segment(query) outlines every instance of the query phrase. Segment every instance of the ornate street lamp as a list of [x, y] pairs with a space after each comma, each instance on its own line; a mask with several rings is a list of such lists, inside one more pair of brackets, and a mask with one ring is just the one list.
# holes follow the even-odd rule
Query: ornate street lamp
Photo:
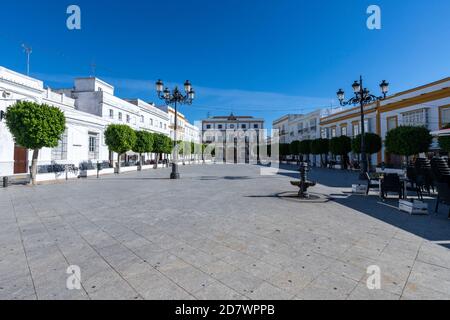
[[184, 87], [185, 95], [176, 86], [171, 92], [167, 86], [164, 90], [164, 84], [161, 79], [156, 82], [156, 90], [160, 99], [165, 101], [166, 105], [173, 105], [175, 110], [174, 137], [174, 144], [173, 157], [171, 179], [179, 179], [180, 175], [178, 169], [178, 151], [176, 150], [177, 142], [178, 118], [178, 104], [183, 105], [181, 104], [191, 105], [195, 97], [195, 93], [189, 80], [184, 83]]
[[385, 99], [389, 89], [389, 84], [384, 79], [380, 85], [381, 91], [383, 95], [378, 97], [374, 95], [370, 94], [369, 90], [363, 86], [363, 80], [361, 75], [359, 82], [355, 81], [352, 86], [355, 96], [345, 102], [345, 92], [341, 89], [337, 92], [337, 96], [339, 100], [341, 106], [354, 105], [360, 105], [361, 127], [361, 168], [360, 179], [366, 179], [366, 174], [368, 171], [368, 167], [365, 144], [365, 129], [364, 110], [364, 106], [368, 105], [372, 103], [380, 100]]

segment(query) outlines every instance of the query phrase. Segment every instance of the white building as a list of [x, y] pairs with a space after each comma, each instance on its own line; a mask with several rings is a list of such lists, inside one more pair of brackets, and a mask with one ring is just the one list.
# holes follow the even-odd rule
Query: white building
[[[178, 110], [177, 115], [178, 120], [177, 127], [177, 136], [176, 141], [182, 141], [189, 142], [200, 143], [201, 139], [200, 138], [201, 132], [200, 128], [190, 123], [183, 113], [180, 113]], [[168, 127], [169, 129], [169, 137], [173, 140], [175, 140], [175, 109], [170, 106], [159, 106], [160, 110], [164, 111], [168, 115], [169, 121]]]
[[[39, 103], [43, 103], [60, 108], [66, 118], [66, 130], [57, 148], [52, 149], [44, 148], [40, 151], [38, 160], [39, 166], [45, 166], [57, 161], [61, 164], [74, 164], [78, 167], [82, 163], [92, 160], [108, 160], [108, 149], [102, 142], [102, 134], [107, 122], [100, 117], [76, 110], [76, 101], [62, 93], [55, 92], [50, 89], [44, 89], [43, 82], [1, 67], [0, 68], [0, 109], [5, 112], [7, 107], [12, 105], [18, 101], [31, 101]], [[28, 173], [31, 160], [32, 152], [14, 144], [13, 138], [6, 126], [4, 120], [0, 124], [0, 176]], [[46, 171], [44, 167], [40, 170]]]
[[[130, 99], [126, 100], [115, 96], [115, 88], [111, 85], [97, 78], [76, 78], [74, 88], [70, 90], [66, 89], [60, 90], [75, 99], [75, 104], [77, 109], [100, 117], [109, 123], [121, 124], [125, 124], [136, 130], [145, 130], [152, 132], [168, 135], [168, 114], [163, 112], [154, 105], [145, 102], [139, 99]], [[129, 152], [122, 157], [122, 161], [129, 161], [134, 162], [138, 160], [138, 156], [132, 152]], [[117, 155], [111, 152], [108, 156], [108, 160], [112, 163], [117, 159]], [[144, 155], [144, 160], [155, 160], [155, 155]]]
[[[264, 124], [264, 119], [259, 118], [255, 118], [251, 116], [235, 116], [233, 113], [228, 116], [217, 116], [211, 117], [202, 121], [202, 139], [204, 144], [214, 144], [216, 147], [216, 158], [218, 159], [223, 158], [223, 162], [234, 162], [236, 163], [242, 161], [249, 162], [254, 155], [250, 149], [250, 143], [262, 143], [262, 141], [258, 141], [256, 140], [266, 139], [266, 133], [262, 131], [265, 129]], [[237, 134], [239, 132], [244, 133], [245, 141], [242, 139], [238, 139]], [[250, 141], [252, 132], [256, 133], [253, 138], [257, 141]], [[261, 132], [263, 136], [261, 139]]]
[[[215, 130], [224, 132], [230, 130], [242, 130], [244, 131], [252, 129], [258, 131], [264, 129], [264, 119], [256, 118], [249, 116], [236, 116], [232, 113], [231, 115], [227, 116], [217, 116], [211, 117], [202, 121], [202, 131], [206, 132], [209, 130]], [[208, 138], [203, 137], [204, 142], [208, 142]]]
[[277, 130], [278, 130], [279, 138], [279, 143], [281, 144], [285, 144], [290, 143], [293, 141], [290, 135], [291, 129], [291, 124], [298, 118], [302, 116], [303, 115], [289, 114], [284, 116], [280, 118], [275, 120], [272, 125], [272, 129]]
[[286, 143], [288, 144], [294, 141], [311, 140], [316, 139], [320, 137], [320, 131], [319, 126], [320, 120], [326, 111], [322, 110], [317, 110], [306, 114], [290, 114], [282, 117], [278, 119], [273, 122], [273, 129], [279, 130], [280, 143]]
[[[169, 135], [169, 115], [154, 106], [137, 99], [127, 101], [114, 96], [114, 87], [96, 78], [84, 78], [76, 79], [74, 88], [57, 90], [45, 89], [42, 81], [20, 74], [0, 66], [0, 110], [5, 112], [7, 107], [22, 100], [48, 104], [57, 107], [66, 115], [66, 129], [57, 148], [44, 148], [39, 152], [38, 165], [39, 173], [43, 175], [47, 172], [55, 172], [55, 164], [63, 166], [70, 165], [79, 168], [93, 169], [96, 162], [114, 163], [117, 158], [114, 154], [110, 153], [105, 143], [104, 132], [107, 125], [113, 123], [124, 123], [137, 130], [145, 130]], [[0, 121], [0, 176], [8, 176], [28, 173], [31, 160], [32, 152], [14, 144], [13, 138], [6, 126], [4, 121]], [[138, 158], [130, 151], [124, 160], [132, 161]], [[146, 160], [150, 160], [153, 155], [147, 155]]]

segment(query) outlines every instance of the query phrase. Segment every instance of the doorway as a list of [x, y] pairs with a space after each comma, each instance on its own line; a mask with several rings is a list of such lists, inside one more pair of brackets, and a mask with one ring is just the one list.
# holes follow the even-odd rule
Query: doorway
[[15, 145], [14, 150], [14, 174], [23, 174], [28, 173], [28, 150], [25, 148]]

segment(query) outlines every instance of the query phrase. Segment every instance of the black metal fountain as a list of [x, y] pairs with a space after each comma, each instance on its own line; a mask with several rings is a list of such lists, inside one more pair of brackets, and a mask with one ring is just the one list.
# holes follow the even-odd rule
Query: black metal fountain
[[300, 181], [291, 181], [291, 185], [299, 187], [300, 191], [299, 189], [298, 197], [302, 199], [308, 199], [311, 197], [310, 196], [307, 191], [307, 189], [316, 185], [316, 182], [308, 181], [307, 176], [307, 175], [309, 171], [309, 166], [307, 162], [302, 162], [299, 169], [300, 175]]

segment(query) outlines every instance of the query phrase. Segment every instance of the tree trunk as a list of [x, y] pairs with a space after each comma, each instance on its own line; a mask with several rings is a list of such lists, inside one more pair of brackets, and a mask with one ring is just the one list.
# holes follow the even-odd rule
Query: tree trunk
[[36, 185], [37, 183], [37, 165], [38, 161], [39, 149], [34, 149], [33, 151], [32, 160], [31, 173], [30, 171], [32, 185]]
[[141, 171], [142, 171], [143, 162], [143, 158], [142, 154], [139, 154], [140, 159], [139, 157], [140, 162], [139, 160], [139, 165], [138, 170]]
[[341, 158], [341, 169], [346, 170], [348, 169], [348, 155], [342, 155]]
[[155, 164], [154, 170], [155, 169], [159, 168], [158, 167], [158, 165], [160, 157], [160, 153], [156, 153]]
[[118, 154], [118, 158], [117, 169], [117, 174], [120, 174], [121, 162], [121, 154]]

